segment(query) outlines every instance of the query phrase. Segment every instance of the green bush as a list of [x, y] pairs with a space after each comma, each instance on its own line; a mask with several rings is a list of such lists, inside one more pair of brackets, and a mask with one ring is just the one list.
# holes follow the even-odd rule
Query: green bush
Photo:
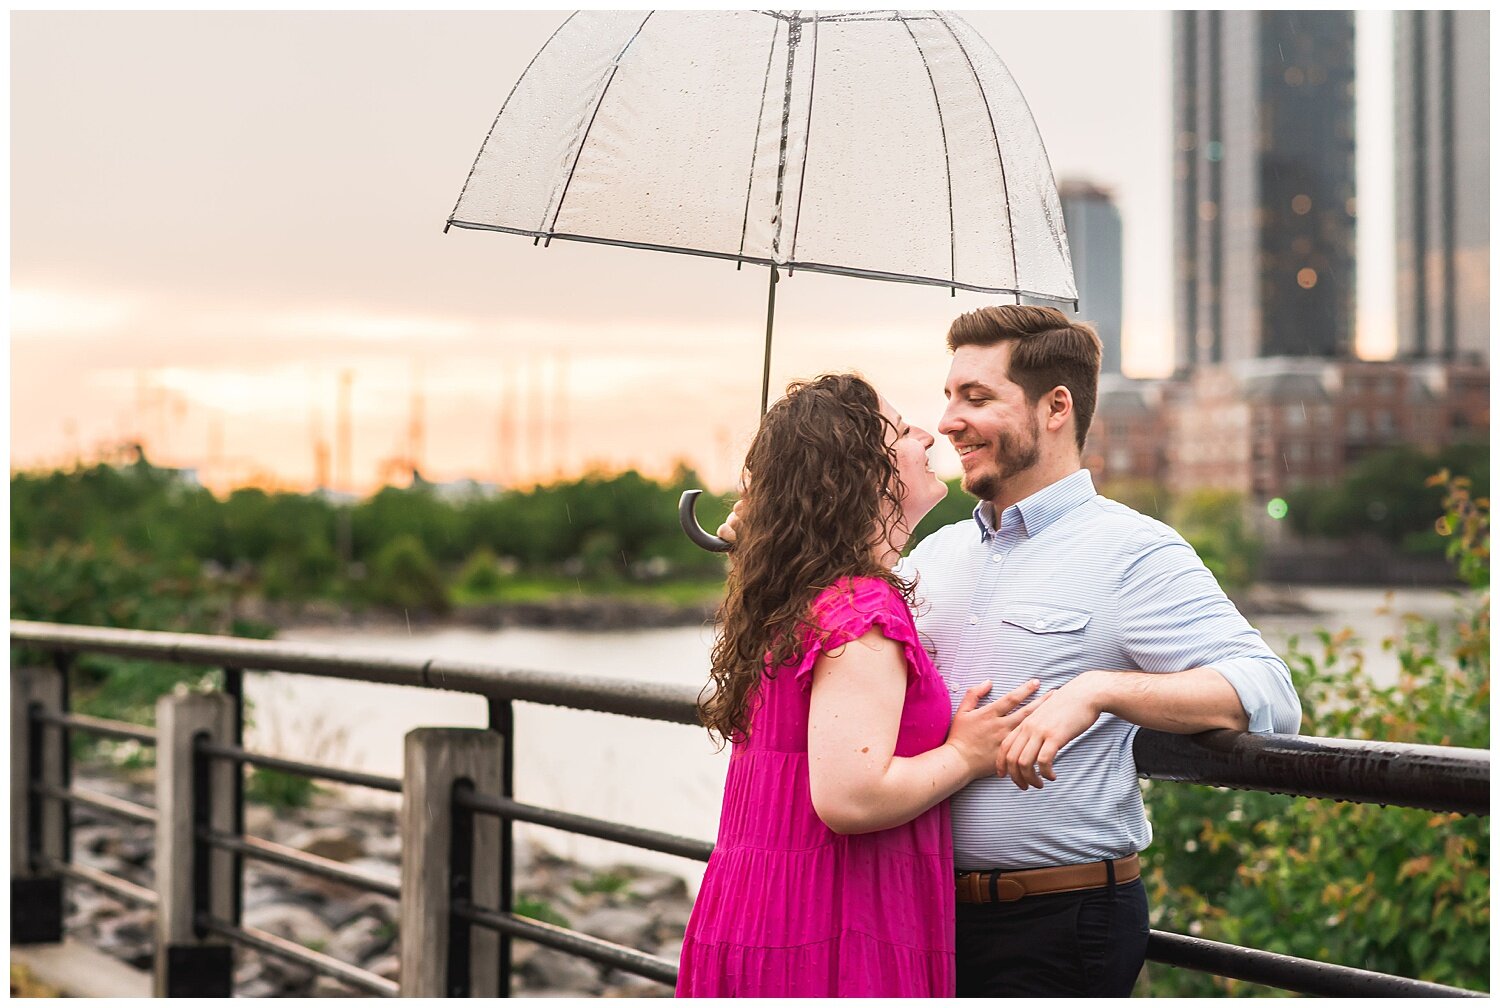
[[1242, 495], [1228, 491], [1198, 490], [1174, 502], [1170, 509], [1171, 523], [1194, 548], [1225, 591], [1231, 593], [1246, 589], [1254, 580], [1262, 545], [1250, 529], [1245, 517], [1245, 501]]
[[456, 587], [469, 599], [485, 599], [497, 595], [505, 585], [506, 577], [495, 554], [486, 547], [481, 547], [472, 554], [459, 574]]
[[[1150, 781], [1145, 792], [1156, 836], [1146, 855], [1154, 927], [1249, 947], [1478, 990], [1489, 990], [1489, 819]], [[1397, 654], [1402, 672], [1396, 685], [1377, 687], [1365, 669], [1362, 646], [1349, 632], [1321, 633], [1311, 647], [1293, 640], [1286, 658], [1304, 708], [1304, 735], [1483, 748], [1489, 745], [1489, 606], [1487, 578], [1488, 534], [1488, 502], [1469, 500], [1466, 485], [1445, 478], [1448, 491], [1445, 521], [1455, 559], [1475, 593], [1456, 602], [1460, 616], [1456, 630], [1409, 617], [1404, 633], [1379, 645]], [[1158, 996], [1255, 995], [1266, 989], [1207, 975], [1152, 966], [1148, 993]]]
[[415, 535], [403, 534], [391, 540], [376, 554], [364, 587], [369, 600], [377, 604], [413, 611], [437, 613], [445, 612], [449, 604], [446, 587], [436, 564]]

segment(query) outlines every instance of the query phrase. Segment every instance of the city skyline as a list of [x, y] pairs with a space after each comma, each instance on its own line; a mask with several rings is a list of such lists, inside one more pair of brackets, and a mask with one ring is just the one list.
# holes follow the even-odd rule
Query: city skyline
[[1199, 366], [1274, 356], [1343, 358], [1354, 348], [1356, 268], [1355, 78], [1354, 13], [1345, 11], [1177, 11], [1173, 16], [1176, 275], [1176, 370], [1185, 374]]
[[[352, 371], [352, 479], [367, 490], [383, 464], [408, 450], [412, 398], [420, 396], [424, 473], [436, 479], [494, 477], [501, 469], [505, 408], [518, 446], [528, 429], [556, 432], [519, 464], [543, 476], [558, 456], [571, 472], [591, 462], [661, 472], [687, 458], [713, 486], [728, 485], [756, 419], [765, 271], [635, 251], [556, 244], [545, 252], [506, 235], [441, 234], [441, 222], [505, 93], [562, 14], [14, 14], [13, 19], [12, 466], [57, 462], [145, 428], [154, 460], [193, 465], [218, 453], [230, 475], [269, 471], [291, 487], [312, 485], [320, 444], [335, 445], [340, 375]], [[1057, 177], [1083, 178], [1117, 193], [1125, 233], [1125, 373], [1161, 376], [1171, 369], [1169, 15], [977, 13], [964, 15], [1008, 63], [1038, 122]], [[821, 369], [860, 368], [918, 423], [935, 425], [944, 371], [941, 336], [952, 316], [992, 299], [842, 278], [799, 275], [779, 288], [772, 386]], [[1379, 258], [1393, 259], [1389, 210], [1381, 230], [1380, 187], [1361, 176], [1361, 208], [1362, 280], [1380, 280]], [[1394, 351], [1393, 302], [1388, 286], [1361, 292], [1360, 352], [1378, 358]], [[1376, 64], [1390, 65], [1389, 18], [1359, 14], [1362, 54]], [[1065, 84], [1052, 71], [1060, 57], [1087, 62], [1110, 89]], [[941, 442], [932, 455], [939, 472], [957, 472], [951, 449]], [[1382, 93], [1377, 71], [1368, 82], [1367, 105]]]

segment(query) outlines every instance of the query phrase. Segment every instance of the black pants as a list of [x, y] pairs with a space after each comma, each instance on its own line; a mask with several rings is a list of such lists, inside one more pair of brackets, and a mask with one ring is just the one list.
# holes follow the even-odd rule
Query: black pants
[[1017, 901], [976, 904], [956, 904], [957, 993], [958, 997], [990, 996], [1129, 996], [1143, 963], [1149, 928], [1147, 899], [1143, 882], [1139, 879], [1123, 885], [1075, 892], [1025, 897]]

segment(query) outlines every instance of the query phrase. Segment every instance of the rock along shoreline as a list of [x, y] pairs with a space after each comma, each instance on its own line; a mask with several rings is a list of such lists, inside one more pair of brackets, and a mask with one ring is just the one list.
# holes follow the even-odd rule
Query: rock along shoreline
[[[518, 841], [515, 857], [516, 911], [676, 962], [692, 904], [685, 879], [663, 871], [624, 864], [601, 867], [573, 862], [536, 845]], [[395, 981], [399, 977], [400, 941], [396, 900], [278, 866], [246, 859], [242, 922]], [[334, 793], [319, 793], [307, 808], [281, 810], [247, 801], [245, 833], [336, 861], [375, 878], [399, 882], [401, 845], [395, 810], [345, 806]], [[664, 985], [519, 939], [513, 941], [513, 994], [534, 997], [671, 997], [672, 991]], [[65, 924], [67, 934], [141, 970], [151, 970], [154, 953], [154, 913], [82, 884], [69, 883]], [[79, 806], [74, 813], [73, 861], [154, 889], [152, 825], [122, 822]], [[339, 981], [250, 949], [236, 948], [235, 994], [240, 997], [367, 996]], [[154, 801], [149, 783], [96, 770], [77, 774], [78, 785], [145, 805]]]

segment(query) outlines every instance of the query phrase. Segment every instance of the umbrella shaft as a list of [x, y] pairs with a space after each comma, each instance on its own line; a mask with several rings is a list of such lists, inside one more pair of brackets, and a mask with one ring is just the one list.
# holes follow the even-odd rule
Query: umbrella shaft
[[760, 414], [763, 418], [768, 408], [771, 352], [773, 333], [776, 286], [778, 279], [778, 270], [773, 264], [770, 268], [770, 278], [768, 288], [768, 301], [766, 325], [765, 345], [763, 359], [763, 377]]

